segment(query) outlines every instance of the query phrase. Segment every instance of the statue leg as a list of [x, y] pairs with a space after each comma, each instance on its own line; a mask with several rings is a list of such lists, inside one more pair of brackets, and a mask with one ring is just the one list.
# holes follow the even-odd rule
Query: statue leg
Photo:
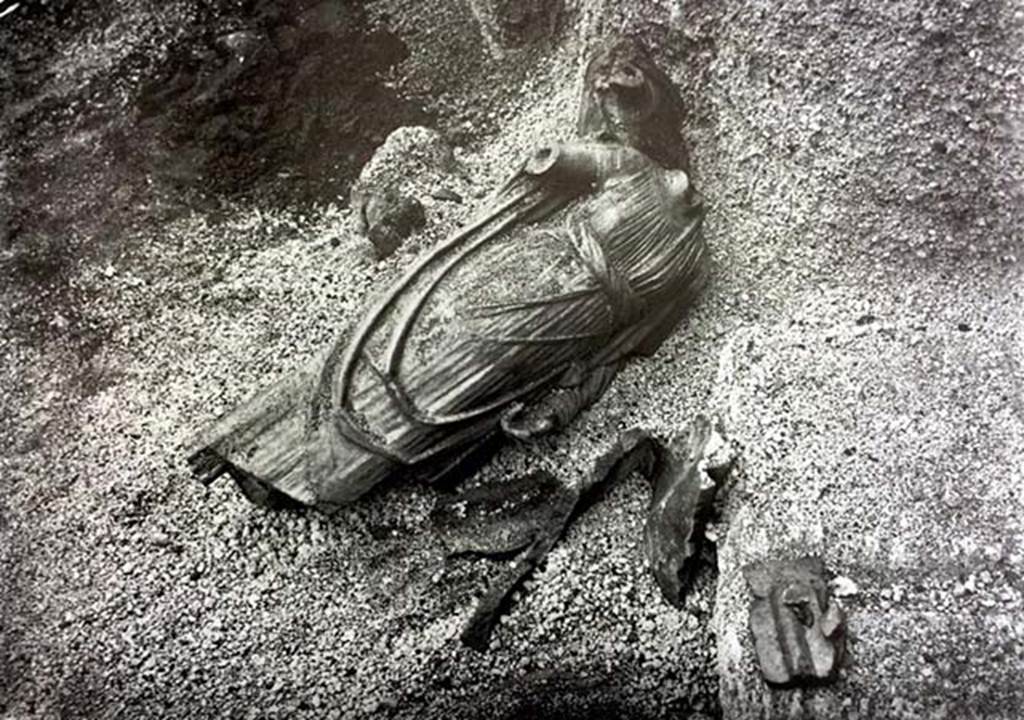
[[218, 419], [195, 440], [188, 460], [195, 475], [207, 484], [223, 474], [229, 474], [252, 503], [276, 508], [307, 505], [329, 512], [358, 498], [374, 486], [395, 474], [395, 462], [356, 445], [339, 435], [327, 411], [316, 425], [311, 422], [310, 409], [320, 399], [322, 356], [263, 389]]

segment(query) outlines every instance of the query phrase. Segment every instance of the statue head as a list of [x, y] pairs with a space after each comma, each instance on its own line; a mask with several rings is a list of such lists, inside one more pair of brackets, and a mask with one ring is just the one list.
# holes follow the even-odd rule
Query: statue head
[[687, 169], [687, 154], [678, 131], [683, 118], [683, 106], [678, 92], [667, 75], [656, 66], [640, 43], [632, 38], [609, 40], [597, 50], [586, 68], [578, 125], [579, 134], [622, 143], [640, 150], [665, 167]]

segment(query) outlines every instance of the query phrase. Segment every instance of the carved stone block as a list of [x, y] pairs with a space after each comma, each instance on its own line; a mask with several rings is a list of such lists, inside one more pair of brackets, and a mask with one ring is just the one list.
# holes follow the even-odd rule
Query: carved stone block
[[772, 685], [787, 686], [828, 681], [834, 678], [844, 653], [844, 613], [838, 602], [830, 597], [824, 564], [819, 557], [805, 557], [792, 560], [770, 561], [749, 564], [743, 568], [743, 574], [754, 597], [750, 612], [750, 626], [760, 667], [765, 680]]

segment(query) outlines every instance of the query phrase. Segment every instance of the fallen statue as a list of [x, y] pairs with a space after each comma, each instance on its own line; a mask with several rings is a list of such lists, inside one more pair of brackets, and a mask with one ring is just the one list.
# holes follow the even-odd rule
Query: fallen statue
[[673, 331], [705, 282], [707, 251], [702, 237], [703, 201], [688, 179], [686, 153], [679, 136], [683, 105], [672, 83], [634, 40], [616, 40], [600, 48], [586, 68], [576, 139], [542, 147], [530, 155], [467, 226], [427, 252], [311, 365], [294, 372], [219, 419], [200, 437], [189, 463], [204, 482], [228, 473], [251, 501], [275, 507], [297, 503], [330, 512], [357, 499], [383, 481], [418, 479], [434, 481], [459, 471], [468, 457], [501, 436], [525, 442], [561, 428], [600, 397], [629, 356], [651, 354]]

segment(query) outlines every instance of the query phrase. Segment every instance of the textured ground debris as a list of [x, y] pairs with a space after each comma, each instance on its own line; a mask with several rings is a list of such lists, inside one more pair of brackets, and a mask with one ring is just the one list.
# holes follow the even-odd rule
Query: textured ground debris
[[[639, 0], [565, 2], [550, 38], [509, 48], [480, 2], [378, 0], [338, 27], [331, 8], [354, 12], [360, 3], [301, 2], [296, 62], [250, 66], [271, 95], [294, 86], [284, 122], [309, 98], [312, 121], [296, 135], [272, 140], [275, 157], [238, 150], [275, 126], [243, 76], [237, 104], [197, 109], [198, 127], [177, 132], [176, 100], [139, 122], [138, 88], [165, 59], [213, 52], [203, 78], [227, 71], [242, 30], [285, 50], [294, 20], [255, 26], [236, 13], [276, 4], [138, 0], [21, 2], [0, 24], [0, 119], [0, 446], [0, 717], [528, 718], [532, 717], [881, 718], [1021, 717], [1024, 706], [1024, 652], [1020, 472], [1023, 451], [1021, 203], [1022, 17], [1014, 3], [887, 0], [854, 3]], [[429, 527], [432, 491], [399, 487], [335, 517], [254, 510], [230, 486], [199, 489], [175, 461], [194, 424], [309, 357], [367, 294], [402, 271], [413, 249], [439, 242], [537, 141], [571, 133], [582, 59], [606, 32], [639, 33], [683, 88], [695, 181], [713, 202], [704, 228], [712, 248], [712, 291], [651, 361], [628, 366], [569, 442], [548, 442], [547, 470], [587, 466], [625, 428], [642, 426], [668, 438], [706, 405], [723, 350], [748, 357], [725, 387], [730, 436], [743, 446], [745, 466], [722, 521], [716, 573], [699, 572], [682, 611], [667, 604], [643, 563], [642, 531], [650, 493], [642, 481], [615, 483], [546, 556], [482, 654], [459, 643], [472, 599], [448, 600], [448, 581], [479, 588], [493, 567], [432, 581], [444, 551]], [[856, 580], [858, 592], [843, 599], [856, 643], [836, 682], [817, 688], [767, 689], [753, 651], [744, 563], [792, 551], [797, 543]], [[428, 225], [380, 262], [339, 194], [391, 127], [435, 121], [467, 172], [445, 191], [430, 183], [411, 192], [426, 208]], [[380, 29], [380, 74], [352, 86], [331, 69], [377, 41], [351, 35]], [[367, 124], [316, 100], [341, 84], [343, 103], [366, 98], [389, 123]], [[231, 193], [198, 203], [187, 190], [211, 183]], [[532, 470], [512, 452], [505, 479]], [[187, 70], [181, 100], [198, 94]]]
[[585, 482], [581, 486], [570, 485], [545, 472], [537, 472], [488, 485], [478, 484], [440, 500], [431, 517], [450, 554], [470, 553], [500, 557], [519, 556], [493, 580], [462, 633], [463, 642], [477, 649], [485, 649], [500, 615], [510, 610], [510, 599], [565, 533], [571, 521], [610, 490], [610, 486], [640, 472], [653, 486], [643, 537], [646, 560], [669, 604], [681, 605], [703, 562], [704, 528], [713, 513], [716, 493], [726, 480], [733, 460], [710, 421], [702, 416], [666, 444], [641, 429], [628, 431], [597, 459]]

